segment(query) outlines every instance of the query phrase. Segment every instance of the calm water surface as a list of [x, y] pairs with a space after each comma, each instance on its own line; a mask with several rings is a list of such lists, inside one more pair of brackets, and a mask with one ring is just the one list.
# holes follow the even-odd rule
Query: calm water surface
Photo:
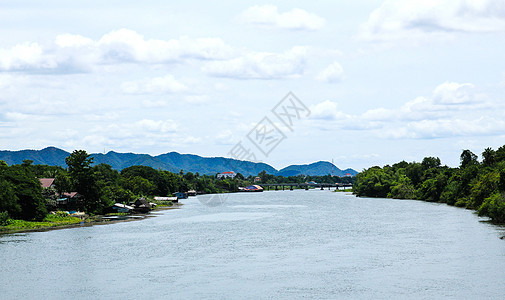
[[208, 207], [195, 198], [186, 199], [181, 209], [156, 212], [157, 216], [146, 220], [99, 226], [0, 236], [0, 299], [86, 299], [99, 298], [150, 299], [154, 298], [193, 299], [198, 298], [241, 299], [316, 298], [320, 299], [381, 298], [403, 299], [408, 298], [503, 299], [505, 294], [505, 240], [498, 239], [505, 234], [505, 229], [485, 222], [470, 211], [447, 206], [416, 201], [359, 198], [341, 193], [315, 190], [309, 191], [285, 191], [230, 195], [223, 206]]

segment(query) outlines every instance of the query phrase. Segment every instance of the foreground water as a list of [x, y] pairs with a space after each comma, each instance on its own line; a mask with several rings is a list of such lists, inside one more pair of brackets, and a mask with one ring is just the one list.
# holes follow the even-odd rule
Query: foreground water
[[341, 193], [315, 190], [234, 194], [229, 196], [223, 205], [215, 207], [204, 205], [209, 199], [189, 198], [181, 209], [158, 212], [155, 217], [144, 220], [109, 225], [0, 236], [0, 299], [77, 299], [108, 298], [141, 299], [164, 298], [178, 299], [213, 298], [251, 299], [304, 298], [332, 299], [355, 298], [412, 298], [503, 299], [505, 292], [505, 241], [498, 238], [505, 235], [504, 229], [485, 222], [470, 211], [427, 202], [359, 198]]

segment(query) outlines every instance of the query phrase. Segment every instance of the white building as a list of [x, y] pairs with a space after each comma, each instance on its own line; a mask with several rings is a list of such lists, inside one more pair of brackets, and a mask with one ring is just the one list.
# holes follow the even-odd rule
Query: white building
[[236, 175], [236, 173], [232, 171], [228, 171], [230, 172], [223, 172], [218, 174], [217, 177], [218, 178], [231, 178], [233, 179]]

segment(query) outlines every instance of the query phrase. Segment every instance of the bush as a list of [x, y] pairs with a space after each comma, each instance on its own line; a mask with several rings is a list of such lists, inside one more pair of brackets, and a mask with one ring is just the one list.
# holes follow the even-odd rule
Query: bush
[[4, 211], [5, 212], [0, 212], [0, 226], [6, 226], [10, 224], [11, 222], [11, 218], [10, 220], [8, 212]]
[[478, 212], [479, 216], [487, 216], [491, 218], [494, 222], [505, 223], [505, 195], [502, 193], [495, 193], [489, 197], [485, 199], [484, 203], [479, 207]]
[[458, 199], [454, 205], [454, 206], [459, 207], [466, 207], [467, 205], [467, 200], [465, 198], [461, 198], [459, 199]]

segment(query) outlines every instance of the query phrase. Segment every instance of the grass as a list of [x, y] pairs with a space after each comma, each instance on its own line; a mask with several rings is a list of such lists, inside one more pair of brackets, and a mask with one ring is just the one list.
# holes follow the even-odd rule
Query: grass
[[[66, 215], [66, 216], [59, 214], [54, 215], [52, 214], [48, 214], [43, 221], [32, 221], [18, 220], [10, 219], [8, 225], [4, 226], [0, 226], [0, 232], [7, 232], [23, 230], [32, 230], [43, 229], [62, 226], [78, 224], [84, 221], [79, 218]], [[84, 222], [88, 222], [85, 219]]]
[[341, 189], [336, 189], [335, 192], [353, 192], [352, 188], [351, 189], [347, 189], [339, 190]]
[[155, 200], [151, 201], [151, 202], [156, 204], [158, 208], [159, 207], [169, 207], [173, 206], [173, 202], [171, 201], [164, 201], [158, 200]]

